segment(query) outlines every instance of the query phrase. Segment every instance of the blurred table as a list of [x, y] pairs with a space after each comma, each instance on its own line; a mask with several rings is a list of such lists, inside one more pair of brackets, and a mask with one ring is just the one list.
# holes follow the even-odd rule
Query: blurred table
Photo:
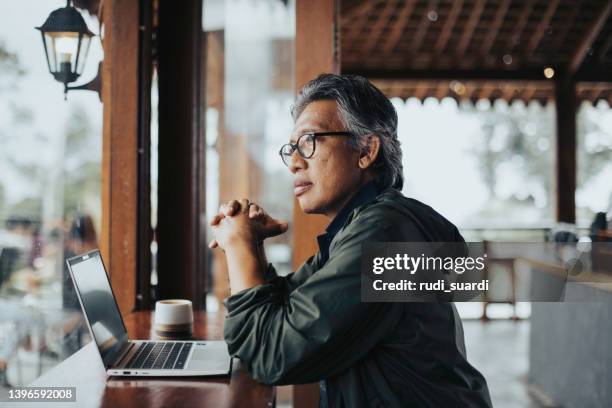
[[[73, 355], [40, 377], [30, 386], [76, 386], [76, 403], [59, 403], [45, 402], [44, 407], [124, 407], [186, 407], [190, 406], [207, 407], [273, 407], [275, 400], [275, 387], [259, 384], [249, 376], [238, 360], [233, 360], [231, 376], [174, 378], [134, 377], [107, 377], [95, 344], [91, 342]], [[223, 315], [219, 313], [194, 312], [194, 339], [222, 340]], [[134, 312], [125, 318], [125, 324], [131, 339], [145, 339], [154, 338], [151, 326], [153, 312]], [[24, 403], [12, 403], [5, 406], [23, 407]]]

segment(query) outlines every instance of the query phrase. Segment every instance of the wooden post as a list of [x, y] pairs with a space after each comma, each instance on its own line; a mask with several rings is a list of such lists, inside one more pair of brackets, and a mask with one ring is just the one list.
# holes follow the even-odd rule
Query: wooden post
[[[225, 134], [225, 55], [224, 30], [206, 31], [206, 109], [213, 108], [218, 112], [217, 125], [217, 138], [215, 144], [220, 160], [217, 170], [219, 177], [219, 202], [214, 204], [217, 206], [231, 197], [234, 192], [227, 190], [235, 187], [231, 175], [233, 160], [228, 156], [232, 151], [231, 143], [227, 143]], [[209, 253], [212, 258], [211, 266], [213, 291], [218, 305], [219, 310], [224, 310], [223, 300], [230, 295], [228, 274], [224, 251], [214, 250]]]
[[[296, 37], [295, 42], [296, 68], [295, 81], [298, 92], [305, 83], [322, 73], [340, 73], [339, 46], [339, 29], [338, 24], [339, 2], [332, 0], [296, 0]], [[298, 268], [304, 261], [318, 250], [316, 236], [323, 232], [328, 223], [327, 219], [322, 216], [306, 215], [301, 209], [297, 200], [294, 200], [293, 223], [293, 265], [294, 269]], [[319, 400], [319, 393], [318, 384], [294, 385], [293, 400], [295, 408], [302, 408], [318, 406]]]
[[577, 105], [575, 80], [569, 75], [561, 72], [555, 83], [556, 125], [557, 138], [556, 149], [556, 216], [558, 222], [575, 223], [575, 202], [576, 180], [576, 123]]
[[139, 17], [139, 1], [130, 1], [106, 0], [104, 4], [103, 18], [104, 30], [103, 46], [104, 52], [102, 97], [103, 103], [102, 207], [102, 223], [100, 245], [101, 251], [120, 310], [124, 315], [134, 309], [137, 289], [137, 252], [138, 148], [138, 121], [139, 117], [138, 100]]
[[[295, 65], [296, 69], [295, 80], [297, 93], [303, 85], [321, 73], [340, 73], [338, 44], [339, 44], [337, 21], [338, 5], [334, 0], [317, 0], [313, 1], [299, 0], [296, 3], [296, 31], [295, 48], [296, 60]], [[307, 215], [302, 211], [297, 200], [294, 200], [293, 229], [297, 232], [293, 234], [293, 267], [297, 268], [309, 257], [318, 250], [316, 236], [323, 232], [329, 221], [323, 216]]]
[[136, 309], [141, 310], [152, 309], [151, 276], [152, 261], [151, 244], [153, 237], [153, 230], [151, 224], [151, 178], [150, 174], [151, 164], [151, 95], [153, 64], [153, 36], [152, 32], [153, 18], [153, 3], [149, 0], [140, 0], [140, 39], [139, 86], [138, 167], [139, 181], [137, 205], [138, 218], [137, 223], [138, 232], [137, 249], [137, 284]]
[[158, 210], [158, 291], [160, 299], [177, 297], [191, 299], [196, 309], [205, 309], [205, 282], [204, 259], [205, 231], [202, 225], [204, 180], [202, 179], [205, 156], [205, 144], [203, 124], [202, 60], [201, 53], [203, 35], [201, 26], [202, 0], [186, 0], [178, 3], [167, 0], [159, 0], [159, 21], [157, 38], [159, 91], [159, 153]]

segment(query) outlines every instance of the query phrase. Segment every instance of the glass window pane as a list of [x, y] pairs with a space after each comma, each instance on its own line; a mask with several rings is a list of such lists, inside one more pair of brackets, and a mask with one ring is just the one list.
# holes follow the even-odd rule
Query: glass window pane
[[48, 55], [48, 59], [50, 70], [53, 72], [57, 72], [58, 66], [56, 59], [56, 55], [55, 50], [56, 46], [55, 41], [55, 37], [49, 33], [45, 33], [44, 36], [47, 51]]
[[554, 222], [554, 186], [553, 164], [555, 125], [553, 104], [543, 106], [534, 102], [526, 106], [519, 101], [510, 105], [500, 100], [492, 105], [487, 101], [458, 104], [448, 97], [440, 102], [432, 98], [422, 102], [413, 98], [403, 101], [394, 97], [392, 101], [398, 110], [399, 122], [399, 137], [402, 144], [405, 181], [404, 193], [430, 205], [465, 231], [485, 228], [546, 228]]
[[[293, 124], [289, 110], [294, 98], [294, 63], [295, 1], [268, 0], [227, 2], [211, 0], [204, 0], [203, 25], [207, 38], [206, 117], [207, 163], [206, 180], [207, 219], [212, 218], [222, 202], [246, 197], [262, 206], [268, 213], [280, 219], [291, 220], [293, 206], [290, 173], [278, 154], [280, 147], [289, 140]], [[228, 293], [225, 265], [221, 251], [211, 251], [210, 255], [208, 283], [214, 296], [209, 296], [208, 309], [215, 309]], [[281, 275], [290, 272], [291, 251], [290, 246], [291, 239], [290, 232], [266, 241], [266, 254]]]
[[83, 35], [82, 37], [81, 44], [81, 48], [78, 62], [76, 70], [77, 74], [81, 74], [85, 65], [88, 55], [90, 45], [92, 40], [89, 36]]
[[59, 63], [70, 63], [72, 67], [74, 67], [76, 56], [78, 49], [78, 34], [71, 32], [54, 32], [49, 34], [54, 37], [55, 43], [55, 52], [57, 56]]
[[[63, 0], [51, 1], [23, 0], [20, 4], [0, 2], [0, 394], [7, 383], [11, 386], [27, 385], [40, 375], [73, 353], [88, 341], [89, 335], [64, 260], [68, 257], [97, 247], [101, 222], [101, 184], [102, 106], [96, 93], [79, 91], [68, 93], [68, 100], [64, 102], [63, 87], [49, 73], [40, 33], [32, 27], [39, 26], [53, 9], [66, 6]], [[88, 80], [95, 76], [98, 62], [103, 58], [99, 40], [93, 40], [82, 80]], [[89, 26], [96, 26], [95, 21], [86, 13], [82, 14]]]
[[578, 111], [577, 122], [577, 176], [576, 209], [577, 224], [587, 226], [593, 221], [597, 212], [608, 212], [608, 221], [612, 216], [612, 112], [607, 102], [602, 101], [594, 106], [588, 102], [582, 103]]

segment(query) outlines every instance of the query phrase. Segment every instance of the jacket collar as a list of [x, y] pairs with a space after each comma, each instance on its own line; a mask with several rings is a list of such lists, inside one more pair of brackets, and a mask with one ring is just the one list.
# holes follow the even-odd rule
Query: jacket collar
[[360, 189], [338, 213], [327, 227], [325, 232], [317, 237], [322, 262], [325, 263], [329, 256], [329, 247], [332, 241], [335, 236], [345, 224], [353, 210], [374, 200], [380, 193], [374, 182], [369, 182]]

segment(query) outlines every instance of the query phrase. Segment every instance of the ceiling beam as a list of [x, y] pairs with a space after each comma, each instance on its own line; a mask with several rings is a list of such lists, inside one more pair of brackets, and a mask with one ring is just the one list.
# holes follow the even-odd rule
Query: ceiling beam
[[465, 83], [467, 84], [464, 84], [465, 88], [465, 92], [461, 95], [457, 94], [460, 100], [463, 99], [473, 99], [474, 97], [475, 88], [473, 84], [469, 83]]
[[391, 18], [393, 16], [398, 0], [390, 0], [386, 2], [382, 12], [378, 16], [376, 23], [371, 27], [370, 35], [366, 38], [366, 42], [361, 50], [362, 57], [367, 58], [375, 47], [378, 41], [381, 37], [386, 26], [388, 26]]
[[508, 39], [506, 47], [509, 53], [513, 52], [516, 47], [520, 41], [524, 28], [527, 22], [533, 8], [533, 0], [529, 0], [524, 3], [523, 8], [517, 22], [511, 35]]
[[463, 5], [463, 0], [456, 0], [452, 2], [452, 6], [450, 11], [442, 28], [441, 33], [436, 42], [435, 47], [437, 54], [441, 54], [444, 50], [452, 33], [454, 27], [457, 19], [462, 9]]
[[426, 10], [422, 14], [420, 22], [411, 44], [411, 48], [413, 52], [416, 52], [422, 44], [424, 38], [427, 31], [427, 29], [431, 22], [428, 17], [428, 12], [433, 9], [437, 6], [437, 0], [429, 0]]
[[[360, 75], [372, 80], [477, 80], [540, 81], [547, 82], [552, 80], [545, 79], [542, 68], [526, 68], [510, 70], [480, 69], [405, 69], [401, 68], [397, 69], [376, 69], [342, 65], [342, 74], [353, 74]], [[599, 82], [612, 83], [612, 66], [608, 65], [590, 69], [581, 69], [574, 75], [576, 82], [581, 82], [590, 83]], [[555, 68], [555, 78], [564, 74], [562, 68]]]
[[390, 34], [384, 44], [382, 48], [386, 51], [391, 51], [395, 49], [401, 38], [405, 27], [412, 14], [415, 4], [416, 0], [407, 0], [399, 14], [398, 18], [393, 26]]
[[[359, 13], [353, 13], [353, 17], [349, 19], [341, 18], [341, 23], [339, 28], [342, 33], [340, 37], [342, 42], [344, 38], [362, 38], [362, 31], [365, 26], [369, 24], [368, 15], [379, 2], [379, 0], [366, 0], [361, 5]], [[353, 49], [360, 50], [360, 44], [341, 44], [341, 46], [342, 52], [346, 52], [350, 53]], [[346, 49], [342, 48], [345, 45]]]
[[540, 81], [547, 81], [543, 74], [543, 71], [539, 68], [515, 70], [509, 70], [443, 69], [434, 70], [426, 69], [371, 69], [345, 66], [341, 69], [343, 74], [355, 74], [363, 76], [370, 79], [391, 80], [425, 79], [438, 80], [517, 80]]
[[568, 68], [568, 73], [571, 75], [575, 74], [580, 67], [586, 55], [588, 50], [597, 37], [608, 18], [612, 9], [612, 1], [606, 1], [602, 6], [601, 10], [597, 14], [593, 21], [589, 24], [589, 28], [580, 41], [578, 46], [573, 53]]
[[509, 101], [511, 98], [514, 94], [516, 89], [518, 89], [518, 86], [516, 86], [507, 82], [505, 83], [504, 83], [500, 86], [502, 94], [500, 98]]
[[485, 2], [484, 0], [476, 0], [471, 12], [456, 50], [458, 55], [462, 57], [469, 44], [475, 29], [478, 24], [481, 15], [484, 8]]
[[529, 58], [537, 48], [545, 32], [549, 25], [551, 20], [557, 9], [560, 0], [552, 0], [548, 2], [548, 6], [542, 18], [539, 22], [533, 35], [529, 41], [526, 54]]
[[536, 87], [532, 85], [527, 85], [525, 90], [522, 95], [523, 100], [528, 102], [529, 101], [532, 99], [536, 91]]
[[562, 47], [566, 40], [568, 34], [572, 28], [581, 8], [579, 4], [574, 7], [572, 7], [568, 13], [568, 18], [561, 24], [562, 26], [557, 29], [554, 34], [553, 42], [554, 52], [558, 51]]
[[489, 99], [491, 95], [495, 88], [494, 85], [489, 82], [485, 81], [481, 88], [481, 91], [479, 96], [477, 97], [480, 99]]
[[481, 56], [487, 56], [491, 48], [494, 43], [500, 28], [505, 18], [510, 4], [510, 0], [502, 0], [500, 3], [495, 15], [494, 20], [491, 25], [486, 37], [484, 40], [482, 49], [481, 50]]
[[439, 100], [441, 100], [449, 94], [449, 83], [445, 81], [442, 81], [438, 83], [437, 88], [435, 94], [435, 98]]
[[612, 32], [605, 41], [604, 43], [598, 51], [598, 58], [600, 62], [604, 60], [606, 55], [611, 47], [612, 47]]
[[603, 82], [612, 83], [612, 66], [609, 64], [593, 67], [582, 67], [576, 72], [574, 76], [577, 82]]
[[415, 97], [420, 100], [423, 100], [426, 95], [427, 95], [429, 87], [428, 84], [424, 83], [418, 83], [416, 87], [414, 93], [414, 97]]
[[596, 84], [595, 84], [591, 92], [591, 95], [590, 100], [594, 103], [596, 103], [602, 92], [606, 89], [606, 85], [604, 84], [598, 83]]
[[373, 7], [378, 3], [378, 0], [362, 0], [361, 2], [348, 9], [342, 10], [341, 8], [341, 13], [340, 20], [342, 24], [348, 23], [352, 20], [356, 18], [360, 17], [370, 12]]

